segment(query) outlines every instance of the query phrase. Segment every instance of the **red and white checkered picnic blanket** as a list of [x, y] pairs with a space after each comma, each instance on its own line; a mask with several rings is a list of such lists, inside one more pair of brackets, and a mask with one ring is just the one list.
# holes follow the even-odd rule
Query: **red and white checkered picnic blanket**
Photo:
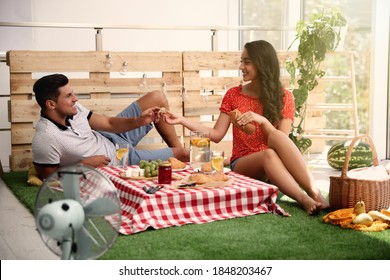
[[[246, 216], [264, 213], [271, 213], [289, 216], [276, 202], [278, 190], [275, 186], [253, 179], [231, 171], [226, 174], [229, 176], [234, 176], [234, 180], [231, 186], [219, 188], [195, 188], [177, 189], [166, 187], [153, 194], [147, 194], [143, 189], [144, 186], [154, 186], [158, 183], [157, 180], [148, 181], [146, 180], [126, 180], [119, 177], [120, 169], [113, 167], [103, 167], [98, 169], [102, 173], [110, 179], [118, 190], [122, 206], [122, 224], [119, 232], [126, 235], [143, 231], [150, 227], [157, 229], [188, 224], [200, 224], [220, 220]], [[184, 177], [194, 171], [190, 168], [174, 173]], [[128, 168], [133, 168], [136, 166], [131, 166]]]

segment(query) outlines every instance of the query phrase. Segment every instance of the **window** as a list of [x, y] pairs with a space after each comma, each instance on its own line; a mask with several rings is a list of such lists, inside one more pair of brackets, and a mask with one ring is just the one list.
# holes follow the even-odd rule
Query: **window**
[[[261, 31], [243, 31], [241, 37], [241, 45], [248, 41], [263, 39], [269, 41], [277, 49], [282, 50], [286, 50], [294, 38], [296, 21], [301, 18], [308, 19], [311, 14], [320, 12], [329, 9], [329, 7], [338, 7], [342, 12], [347, 21], [348, 26], [345, 36], [342, 40], [343, 50], [356, 51], [355, 65], [358, 105], [359, 133], [368, 133], [369, 121], [370, 81], [371, 37], [371, 22], [373, 11], [373, 1], [367, 0], [307, 0], [297, 1], [277, 0], [273, 1], [261, 0], [255, 0], [253, 1], [242, 1], [241, 4], [242, 15], [241, 24], [246, 25], [269, 27], [269, 30]], [[329, 102], [342, 102], [342, 99], [348, 98], [352, 95], [346, 93], [344, 88], [329, 88]], [[346, 116], [341, 119], [331, 114], [327, 118], [327, 122], [337, 122], [340, 130], [345, 123], [350, 123], [350, 116]], [[287, 26], [294, 27], [294, 30], [287, 30]], [[349, 67], [344, 64], [339, 67]], [[328, 126], [334, 127], [334, 123]]]

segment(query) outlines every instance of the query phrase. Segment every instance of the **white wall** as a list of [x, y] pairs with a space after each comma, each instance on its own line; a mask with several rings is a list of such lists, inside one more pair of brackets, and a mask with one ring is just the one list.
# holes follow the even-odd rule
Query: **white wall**
[[[130, 0], [83, 0], [54, 1], [42, 0], [32, 0], [32, 21], [48, 22], [73, 23], [92, 23], [116, 25], [161, 26], [219, 26], [238, 25], [238, 1], [220, 0], [195, 0], [191, 1], [173, 0], [146, 0], [140, 1]], [[210, 50], [210, 31], [196, 31], [130, 30], [103, 30], [104, 42], [102, 47], [107, 50], [126, 51], [195, 50]], [[40, 28], [33, 30], [34, 38], [34, 47], [38, 49], [73, 50], [95, 50], [94, 38], [95, 30], [56, 29]], [[236, 31], [220, 31], [220, 46], [224, 49], [238, 48]], [[231, 36], [236, 37], [231, 40]]]
[[[49, 22], [54, 23], [123, 25], [164, 27], [172, 26], [239, 26], [239, 0], [144, 0], [140, 1], [130, 0], [20, 0], [0, 0], [0, 22]], [[106, 29], [102, 30], [103, 38], [103, 50], [116, 51], [164, 51], [211, 50], [211, 38], [212, 32], [208, 30], [145, 30]], [[6, 27], [0, 27], [0, 52], [11, 50], [95, 50], [95, 29], [85, 29]], [[237, 31], [218, 31], [219, 44], [219, 50], [237, 50], [241, 48]], [[9, 170], [9, 156], [11, 152], [11, 137], [9, 131], [0, 131], [0, 159], [5, 170]], [[8, 67], [2, 62], [0, 68], [0, 95], [9, 94], [9, 78]], [[9, 128], [7, 103], [8, 97], [4, 96], [0, 98], [0, 130]]]
[[[4, 169], [9, 170], [9, 157], [11, 153], [11, 134], [9, 130], [10, 124], [8, 121], [8, 108], [7, 104], [9, 99], [9, 70], [5, 63], [0, 63], [0, 159]], [[31, 49], [33, 44], [32, 37], [32, 31], [29, 29], [21, 29], [6, 27], [0, 27], [0, 52], [4, 52], [11, 49]], [[11, 22], [22, 21], [32, 21], [30, 0], [0, 0], [0, 21], [7, 21]]]
[[385, 158], [390, 152], [386, 150], [389, 146], [386, 127], [389, 127], [388, 121], [389, 113], [388, 102], [389, 90], [389, 84], [385, 82], [389, 76], [389, 40], [384, 40], [384, 38], [389, 38], [390, 28], [390, 2], [386, 0], [376, 0], [374, 3], [374, 7], [375, 15], [372, 24], [374, 32], [373, 31], [372, 41], [371, 80], [370, 125], [369, 133], [375, 142], [375, 146], [379, 159]]

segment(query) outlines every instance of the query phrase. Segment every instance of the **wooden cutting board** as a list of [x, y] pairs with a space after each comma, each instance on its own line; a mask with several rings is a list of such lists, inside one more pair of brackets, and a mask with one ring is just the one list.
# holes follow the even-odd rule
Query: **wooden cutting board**
[[230, 178], [226, 181], [209, 181], [203, 184], [197, 184], [193, 186], [178, 187], [181, 185], [191, 183], [191, 180], [190, 182], [188, 177], [181, 180], [177, 181], [173, 183], [172, 184], [171, 188], [180, 189], [202, 188], [220, 188], [227, 187], [232, 185], [234, 181], [234, 177], [228, 177]]
[[[128, 180], [158, 180], [158, 176], [151, 177], [137, 176], [132, 176], [128, 177], [125, 172], [123, 172], [118, 175], [123, 179]], [[182, 179], [182, 177], [176, 174], [172, 174], [172, 180], [178, 180]]]

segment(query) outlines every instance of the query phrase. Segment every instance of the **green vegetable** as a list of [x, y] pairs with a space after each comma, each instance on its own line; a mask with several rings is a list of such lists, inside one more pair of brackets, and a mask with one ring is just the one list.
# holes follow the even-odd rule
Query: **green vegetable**
[[[369, 144], [364, 142], [359, 141], [352, 150], [351, 156], [349, 162], [348, 170], [363, 167], [367, 167], [372, 166], [373, 157], [371, 148]], [[346, 141], [344, 142], [338, 143], [332, 146], [329, 150], [327, 154], [327, 161], [330, 166], [335, 169], [340, 170], [343, 168], [344, 163], [346, 156], [347, 151], [351, 141]]]
[[156, 160], [148, 160], [150, 161], [144, 160], [140, 160], [139, 166], [140, 168], [145, 170], [144, 176], [147, 177], [153, 177], [158, 176], [158, 166], [160, 162], [162, 162], [161, 158]]

